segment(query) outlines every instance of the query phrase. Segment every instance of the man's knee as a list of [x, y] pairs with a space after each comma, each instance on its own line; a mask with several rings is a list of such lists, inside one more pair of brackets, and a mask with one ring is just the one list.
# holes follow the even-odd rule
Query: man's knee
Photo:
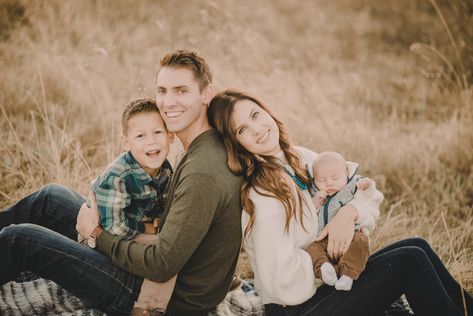
[[13, 243], [20, 239], [21, 239], [26, 235], [28, 235], [27, 231], [29, 231], [33, 230], [36, 225], [27, 223], [22, 223], [24, 224], [12, 224], [8, 226], [7, 226], [0, 230], [0, 240], [8, 242]]
[[51, 196], [60, 195], [68, 192], [68, 189], [64, 186], [60, 184], [55, 183], [51, 183], [42, 187], [39, 191], [39, 195], [46, 196]]

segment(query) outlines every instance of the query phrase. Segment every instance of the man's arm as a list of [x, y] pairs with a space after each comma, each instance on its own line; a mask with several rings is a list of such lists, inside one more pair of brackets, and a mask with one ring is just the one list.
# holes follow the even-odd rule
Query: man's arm
[[158, 240], [154, 244], [148, 245], [139, 244], [131, 240], [126, 240], [104, 232], [99, 236], [97, 249], [111, 257], [114, 263], [120, 267], [132, 273], [160, 282], [165, 282], [178, 273], [197, 248], [210, 227], [221, 198], [221, 191], [218, 187], [218, 181], [207, 175], [201, 174], [191, 174], [185, 176], [180, 182], [174, 194], [173, 201]]

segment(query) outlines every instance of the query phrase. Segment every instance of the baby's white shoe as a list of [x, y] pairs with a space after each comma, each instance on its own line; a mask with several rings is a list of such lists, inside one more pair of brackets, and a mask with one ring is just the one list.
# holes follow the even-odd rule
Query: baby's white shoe
[[348, 291], [351, 290], [353, 282], [353, 279], [345, 275], [343, 275], [336, 281], [335, 286], [335, 288], [338, 290]]
[[320, 268], [322, 280], [328, 285], [332, 286], [336, 284], [338, 278], [335, 270], [333, 266], [328, 262], [326, 262], [322, 264]]

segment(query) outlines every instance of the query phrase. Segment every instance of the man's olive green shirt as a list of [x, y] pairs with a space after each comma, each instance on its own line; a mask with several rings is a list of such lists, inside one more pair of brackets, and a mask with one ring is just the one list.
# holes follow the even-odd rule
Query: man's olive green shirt
[[241, 213], [240, 190], [243, 179], [232, 174], [227, 165], [227, 153], [220, 138], [215, 130], [210, 129], [197, 137], [190, 145], [187, 152], [178, 165], [167, 190], [167, 203], [160, 229], [160, 237], [155, 244], [145, 245], [113, 235], [105, 231], [98, 238], [98, 249], [112, 258], [114, 264], [134, 274], [159, 282], [165, 282], [177, 274], [177, 282], [168, 309], [171, 314], [183, 315], [201, 311], [208, 311], [220, 303], [224, 298], [231, 284], [239, 253], [241, 242]]

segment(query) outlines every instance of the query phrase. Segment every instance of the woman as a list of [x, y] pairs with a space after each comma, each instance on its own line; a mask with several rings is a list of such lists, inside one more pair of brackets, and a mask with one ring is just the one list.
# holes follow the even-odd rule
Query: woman
[[[234, 173], [244, 175], [246, 180], [241, 190], [243, 208], [242, 225], [244, 232], [244, 247], [248, 253], [255, 276], [255, 286], [263, 301], [268, 315], [379, 315], [404, 293], [416, 315], [464, 315], [466, 309], [473, 314], [473, 298], [461, 288], [449, 273], [439, 258], [425, 241], [417, 238], [404, 240], [393, 244], [371, 255], [365, 270], [349, 292], [337, 291], [332, 287], [321, 285], [314, 276], [312, 257], [305, 249], [318, 236], [316, 211], [312, 205], [306, 187], [309, 181], [303, 166], [310, 164], [318, 155], [306, 149], [291, 146], [283, 125], [260, 100], [245, 93], [227, 89], [215, 96], [209, 106], [209, 122], [222, 135], [228, 154], [228, 166]], [[328, 251], [333, 259], [339, 258], [352, 240], [355, 223], [371, 228], [377, 216], [377, 203], [370, 201], [354, 200], [337, 213], [317, 239], [321, 239], [328, 234], [329, 240]]]

